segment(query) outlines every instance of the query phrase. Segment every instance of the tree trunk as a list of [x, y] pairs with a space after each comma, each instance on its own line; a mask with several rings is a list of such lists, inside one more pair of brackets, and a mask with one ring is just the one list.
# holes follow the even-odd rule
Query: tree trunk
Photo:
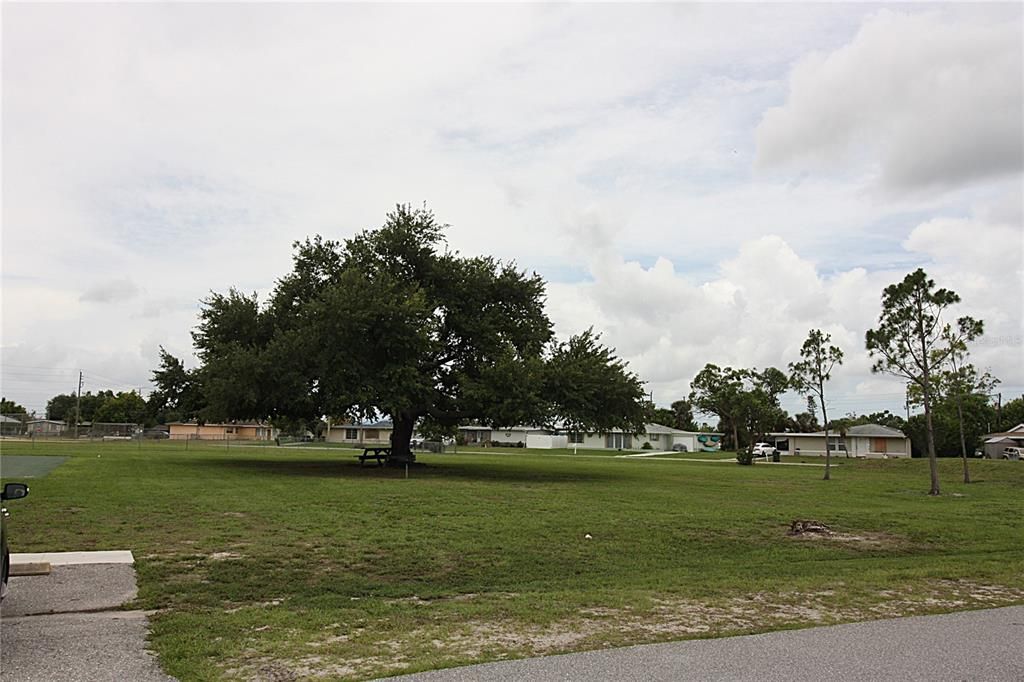
[[737, 453], [739, 452], [738, 429], [735, 418], [732, 421], [734, 441], [734, 447]]
[[822, 393], [820, 398], [822, 409], [824, 428], [826, 452], [826, 465], [823, 480], [830, 480], [830, 455], [828, 423], [824, 397]]
[[957, 398], [957, 402], [959, 429], [962, 452], [963, 469], [964, 477], [964, 484], [970, 484], [970, 479], [966, 443], [965, 439], [964, 426], [962, 407], [962, 398], [958, 393]]
[[391, 466], [404, 466], [415, 461], [415, 455], [410, 448], [410, 443], [415, 424], [415, 417], [407, 413], [393, 415], [393, 429], [391, 437], [391, 455], [388, 461]]
[[931, 482], [931, 487], [929, 495], [940, 495], [940, 490], [937, 466], [937, 457], [935, 447], [935, 443], [930, 401], [930, 397], [927, 390], [923, 392], [923, 400], [926, 419], [926, 439], [929, 462]]

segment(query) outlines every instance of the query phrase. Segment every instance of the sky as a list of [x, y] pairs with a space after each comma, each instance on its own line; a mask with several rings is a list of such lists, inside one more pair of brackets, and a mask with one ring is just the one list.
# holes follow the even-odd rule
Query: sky
[[[2, 13], [2, 320], [0, 391], [41, 415], [50, 396], [75, 391], [81, 370], [84, 390], [148, 390], [160, 345], [195, 366], [190, 337], [203, 297], [233, 287], [266, 295], [290, 267], [293, 242], [315, 234], [338, 240], [380, 225], [396, 203], [426, 204], [448, 228], [448, 245], [466, 255], [489, 254], [545, 276], [548, 312], [561, 339], [593, 326], [643, 380], [660, 407], [687, 395], [691, 378], [707, 363], [760, 368], [794, 362], [808, 330], [820, 327], [846, 353], [828, 388], [830, 414], [903, 411], [904, 383], [871, 372], [863, 335], [879, 321], [881, 291], [918, 267], [963, 299], [950, 313], [984, 319], [986, 333], [972, 348], [972, 362], [1000, 377], [1004, 402], [1024, 392], [1024, 209], [1022, 5], [740, 4], [403, 5], [391, 4], [3, 4]], [[783, 406], [798, 412], [805, 402], [791, 393]]]

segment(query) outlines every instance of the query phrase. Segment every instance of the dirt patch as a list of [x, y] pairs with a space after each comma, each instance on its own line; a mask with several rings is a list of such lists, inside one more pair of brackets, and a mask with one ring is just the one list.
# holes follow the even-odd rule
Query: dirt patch
[[233, 560], [242, 558], [242, 555], [237, 553], [224, 551], [225, 552], [217, 552], [210, 554], [208, 558], [214, 561], [218, 561]]
[[358, 658], [349, 658], [343, 663], [325, 656], [315, 655], [306, 656], [293, 661], [283, 661], [263, 656], [250, 659], [243, 665], [225, 669], [225, 676], [256, 682], [291, 682], [296, 680], [361, 678], [402, 672], [409, 666], [402, 656], [389, 653], [387, 656]]
[[906, 539], [891, 534], [880, 532], [874, 532], [846, 533], [837, 531], [822, 522], [815, 520], [793, 520], [786, 535], [792, 538], [811, 541], [828, 541], [864, 547], [870, 549], [889, 548], [906, 544]]
[[278, 606], [283, 603], [283, 599], [273, 599], [271, 600], [259, 602], [242, 604], [235, 606], [229, 606], [224, 609], [224, 613], [234, 613], [251, 608], [268, 608]]

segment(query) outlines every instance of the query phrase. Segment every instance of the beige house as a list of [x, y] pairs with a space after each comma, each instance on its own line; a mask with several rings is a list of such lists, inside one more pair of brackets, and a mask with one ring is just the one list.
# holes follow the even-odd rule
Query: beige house
[[272, 440], [278, 435], [278, 430], [266, 424], [258, 423], [212, 423], [200, 424], [193, 422], [175, 422], [167, 425], [170, 439], [185, 440], [215, 440], [264, 441]]
[[[828, 448], [833, 456], [871, 458], [911, 457], [911, 440], [899, 430], [875, 424], [868, 424], [849, 427], [844, 438], [837, 433], [830, 432], [828, 438]], [[807, 433], [788, 433], [782, 432], [768, 434], [774, 440], [774, 445], [782, 454], [826, 456], [825, 432]]]
[[385, 446], [390, 444], [393, 425], [391, 421], [385, 420], [370, 424], [332, 424], [326, 433], [325, 438], [326, 442], [346, 444], [357, 446]]

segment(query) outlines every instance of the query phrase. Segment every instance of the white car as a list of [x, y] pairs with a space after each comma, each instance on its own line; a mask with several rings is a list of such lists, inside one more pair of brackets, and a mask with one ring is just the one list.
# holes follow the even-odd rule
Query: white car
[[1020, 460], [1024, 459], [1024, 448], [1014, 447], [1005, 447], [1002, 454], [1002, 459], [1016, 460]]
[[761, 442], [763, 443], [755, 443], [752, 449], [752, 453], [756, 456], [763, 456], [768, 457], [773, 455], [779, 451], [771, 444]]

